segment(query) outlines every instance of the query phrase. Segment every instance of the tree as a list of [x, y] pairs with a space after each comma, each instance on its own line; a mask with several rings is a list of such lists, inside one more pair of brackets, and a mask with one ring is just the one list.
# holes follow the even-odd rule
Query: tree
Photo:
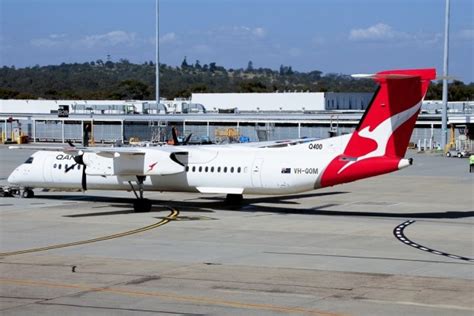
[[253, 62], [251, 61], [249, 61], [247, 67], [246, 71], [248, 72], [252, 72], [254, 70], [253, 66]]
[[[154, 97], [155, 73], [155, 68], [152, 62], [148, 64], [141, 64], [125, 63], [121, 60], [116, 63], [109, 61], [112, 68], [106, 68], [102, 60], [88, 63], [76, 63], [20, 68], [16, 69], [9, 66], [0, 66], [0, 98], [11, 99], [27, 98], [32, 99], [42, 98], [49, 99], [91, 99], [95, 100], [108, 99], [149, 99]], [[179, 96], [188, 96], [193, 92], [264, 92], [294, 90], [358, 92], [374, 92], [376, 85], [371, 79], [354, 79], [345, 75], [333, 73], [323, 74], [317, 70], [306, 73], [296, 72], [289, 66], [281, 65], [279, 71], [265, 68], [253, 69], [253, 80], [244, 69], [227, 70], [214, 62], [209, 65], [203, 64], [201, 70], [196, 70], [201, 63], [197, 61], [185, 71], [179, 67], [160, 64], [160, 76], [161, 80], [160, 93], [163, 97], [170, 99]], [[466, 84], [459, 81], [450, 82], [448, 89], [450, 101], [465, 101], [474, 99], [474, 83]], [[431, 84], [426, 99], [441, 99], [442, 89], [442, 82]]]
[[105, 67], [109, 69], [115, 68], [114, 67], [114, 63], [112, 61], [108, 60], [107, 62], [106, 60]]
[[17, 91], [12, 90], [3, 88], [0, 88], [0, 99], [15, 99], [19, 94], [19, 92]]
[[181, 69], [187, 69], [189, 66], [186, 59], [187, 57], [185, 56], [181, 64]]
[[294, 74], [294, 73], [291, 66], [287, 66], [281, 65], [280, 67], [279, 74], [282, 76], [286, 75], [290, 75]]
[[312, 80], [317, 80], [321, 79], [322, 72], [317, 70], [313, 70], [315, 71], [312, 71], [308, 73], [308, 77]]
[[211, 72], [215, 72], [216, 68], [216, 64], [215, 62], [211, 62], [209, 65], [209, 71]]
[[148, 85], [140, 81], [136, 80], [126, 80], [119, 83], [117, 91], [110, 96], [118, 99], [127, 100], [127, 99], [140, 100], [151, 98], [151, 94]]
[[203, 69], [202, 68], [200, 64], [200, 61], [198, 60], [196, 60], [195, 65], [194, 67], [199, 70]]
[[240, 92], [268, 92], [268, 89], [266, 85], [260, 81], [245, 81], [240, 84]]

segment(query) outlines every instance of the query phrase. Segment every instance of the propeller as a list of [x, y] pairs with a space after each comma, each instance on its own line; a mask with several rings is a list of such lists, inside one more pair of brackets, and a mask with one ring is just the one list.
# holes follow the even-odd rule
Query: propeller
[[83, 159], [84, 153], [81, 154], [76, 156], [74, 156], [74, 160], [77, 162], [75, 163], [83, 166], [82, 170], [81, 185], [83, 191], [86, 191], [87, 189], [87, 181], [86, 168], [86, 164], [85, 164]]
[[178, 139], [177, 135], [177, 131], [176, 127], [173, 126], [172, 128], [172, 132], [173, 144], [174, 146], [183, 145], [187, 145], [189, 142], [192, 136], [192, 133], [190, 133], [181, 143]]
[[[79, 150], [79, 154], [72, 157], [76, 163], [67, 168], [65, 168], [65, 173], [66, 173], [75, 168], [75, 166], [79, 165], [83, 166], [82, 170], [81, 185], [83, 191], [87, 191], [87, 180], [86, 169], [86, 165], [84, 162], [83, 155], [84, 157], [84, 152], [80, 151]], [[75, 148], [74, 144], [69, 140], [67, 142], [71, 147]]]

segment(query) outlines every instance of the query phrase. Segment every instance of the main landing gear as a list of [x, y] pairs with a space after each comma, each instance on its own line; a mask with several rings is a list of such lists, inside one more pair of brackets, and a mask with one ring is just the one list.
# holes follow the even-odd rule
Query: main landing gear
[[138, 200], [135, 200], [133, 205], [135, 213], [136, 212], [150, 212], [151, 210], [152, 204], [150, 200], [143, 197], [143, 183], [146, 178], [145, 176], [137, 176], [137, 180], [139, 193], [138, 195], [131, 181], [128, 181], [128, 182], [132, 189], [137, 199]]

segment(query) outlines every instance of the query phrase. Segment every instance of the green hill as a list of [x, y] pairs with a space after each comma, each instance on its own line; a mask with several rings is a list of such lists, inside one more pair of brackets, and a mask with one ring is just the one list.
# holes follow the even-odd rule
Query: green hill
[[[92, 62], [18, 68], [5, 66], [0, 69], [0, 99], [7, 99], [114, 99], [121, 100], [130, 99], [144, 99], [153, 100], [155, 96], [155, 66], [151, 61], [140, 64], [134, 64], [124, 59], [117, 62], [97, 60]], [[273, 92], [277, 91], [346, 92], [371, 92], [375, 90], [374, 81], [365, 79], [355, 79], [347, 75], [330, 73], [324, 74], [320, 71], [302, 72], [294, 71], [291, 66], [281, 66], [279, 70], [264, 68], [253, 68], [251, 61], [246, 69], [226, 69], [213, 63], [201, 65], [197, 60], [195, 64], [188, 64], [185, 59], [180, 67], [172, 67], [165, 64], [160, 64], [160, 95], [165, 98], [188, 97], [194, 92]], [[450, 85], [450, 100], [455, 101], [473, 100], [474, 96], [474, 83], [466, 85], [458, 80]], [[441, 99], [441, 82], [431, 86], [426, 99]]]

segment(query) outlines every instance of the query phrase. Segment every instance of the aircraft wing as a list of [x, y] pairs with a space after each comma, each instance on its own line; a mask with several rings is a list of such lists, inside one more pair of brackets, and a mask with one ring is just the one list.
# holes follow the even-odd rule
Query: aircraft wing
[[[315, 141], [321, 139], [319, 138], [300, 138], [298, 139], [290, 139], [286, 140], [268, 141], [257, 142], [241, 143], [237, 143], [233, 144], [223, 145], [221, 146], [237, 146], [241, 147], [260, 148], [273, 148], [286, 147], [304, 143]], [[207, 145], [210, 146], [217, 146], [215, 145]]]
[[[87, 166], [87, 175], [114, 176], [126, 176], [169, 175], [184, 172], [188, 159], [188, 152], [177, 146], [145, 147], [98, 147], [46, 146], [10, 146], [9, 149], [24, 149], [42, 151], [60, 151], [75, 157], [76, 162]], [[77, 157], [81, 157], [81, 159], [76, 159]]]
[[[88, 174], [93, 175], [137, 176], [138, 175], [144, 176], [159, 175], [170, 175], [184, 172], [188, 159], [188, 152], [174, 146], [163, 146], [159, 147], [89, 147], [80, 149], [79, 155], [84, 155], [84, 162], [88, 168]], [[93, 153], [96, 155], [88, 155], [88, 153]]]
[[[83, 155], [84, 162], [87, 167], [87, 174], [92, 175], [139, 176], [166, 175], [170, 175], [184, 172], [188, 157], [188, 151], [182, 151], [159, 148], [110, 148], [106, 149], [100, 149], [86, 150]], [[96, 153], [94, 155], [87, 154], [90, 152]]]

